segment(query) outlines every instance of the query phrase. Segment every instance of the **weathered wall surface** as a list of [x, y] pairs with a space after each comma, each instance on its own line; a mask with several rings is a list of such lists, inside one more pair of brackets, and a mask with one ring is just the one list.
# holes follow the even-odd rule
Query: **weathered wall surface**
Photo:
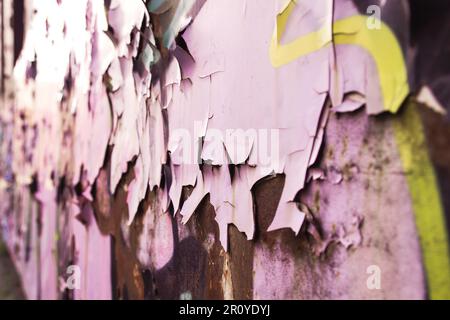
[[[20, 275], [28, 299], [343, 299], [348, 298], [409, 299], [450, 298], [450, 267], [446, 219], [449, 198], [448, 123], [445, 117], [445, 74], [435, 75], [424, 61], [429, 47], [422, 38], [429, 26], [424, 19], [418, 24], [416, 1], [260, 1], [256, 0], [162, 1], [115, 0], [53, 1], [19, 1], [23, 6], [2, 1], [1, 211], [2, 233]], [[380, 11], [366, 11], [374, 3]], [[380, 286], [372, 280], [381, 275]]]

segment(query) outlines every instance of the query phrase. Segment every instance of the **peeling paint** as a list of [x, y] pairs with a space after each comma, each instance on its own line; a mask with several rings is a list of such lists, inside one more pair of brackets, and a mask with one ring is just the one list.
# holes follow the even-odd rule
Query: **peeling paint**
[[[405, 254], [395, 258], [402, 263], [414, 262], [398, 275], [387, 276], [398, 286], [410, 270], [421, 272], [418, 233], [431, 298], [448, 297], [449, 272], [447, 231], [437, 183], [427, 154], [420, 121], [405, 100], [410, 92], [410, 53], [405, 46], [404, 29], [382, 18], [379, 31], [366, 28], [367, 17], [353, 1], [267, 0], [162, 1], [118, 0], [44, 1], [27, 3], [31, 16], [20, 56], [14, 68], [14, 97], [1, 110], [7, 151], [2, 161], [1, 198], [10, 199], [1, 211], [3, 233], [10, 248], [21, 247], [16, 258], [23, 281], [34, 278], [26, 288], [28, 298], [55, 298], [92, 299], [160, 297], [195, 299], [210, 295], [226, 299], [241, 298], [340, 297], [325, 288], [340, 270], [353, 271], [361, 269], [370, 255], [376, 253], [391, 272], [395, 265], [384, 260], [389, 250], [378, 243], [395, 238], [390, 245]], [[405, 205], [400, 217], [407, 220], [396, 236], [392, 225], [376, 218], [376, 211], [394, 212], [384, 206], [382, 198], [395, 202], [387, 190], [395, 192]], [[72, 264], [80, 265], [83, 274], [82, 289], [71, 293], [63, 283], [65, 268]], [[273, 212], [262, 217], [256, 190], [264, 183], [277, 183], [268, 202]], [[442, 114], [447, 106], [441, 103], [433, 87], [424, 86], [416, 98]], [[239, 275], [234, 249], [245, 240], [247, 253], [242, 262], [249, 269]], [[419, 275], [411, 286], [412, 293], [399, 292], [398, 297], [420, 297], [425, 290]], [[408, 12], [388, 3], [382, 9], [408, 19]], [[345, 127], [338, 128], [339, 119], [365, 119], [363, 125], [344, 120]], [[310, 272], [317, 283], [301, 284]], [[345, 274], [340, 276], [352, 283], [358, 277]], [[370, 125], [389, 130], [389, 134], [371, 129]], [[356, 289], [364, 297], [370, 297], [361, 286]], [[290, 281], [281, 283], [279, 273]], [[383, 183], [390, 180], [397, 190]], [[399, 209], [399, 203], [384, 205]], [[324, 270], [324, 280], [316, 278]], [[337, 280], [340, 291], [345, 283]], [[3, 170], [3, 161], [11, 168]]]

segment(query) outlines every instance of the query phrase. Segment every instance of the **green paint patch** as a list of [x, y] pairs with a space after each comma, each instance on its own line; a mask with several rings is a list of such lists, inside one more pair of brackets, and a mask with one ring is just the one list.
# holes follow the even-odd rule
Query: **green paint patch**
[[420, 241], [427, 278], [429, 295], [431, 299], [450, 299], [450, 263], [447, 233], [444, 213], [435, 175], [428, 153], [423, 127], [415, 104], [408, 100], [402, 111], [394, 120], [394, 128], [396, 141], [405, 173], [413, 205], [416, 224]]

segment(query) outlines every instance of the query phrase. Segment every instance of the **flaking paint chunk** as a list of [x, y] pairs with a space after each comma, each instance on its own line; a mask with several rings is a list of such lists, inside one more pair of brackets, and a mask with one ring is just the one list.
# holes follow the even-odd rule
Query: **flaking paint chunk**
[[[318, 158], [330, 112], [353, 112], [364, 106], [369, 114], [397, 110], [408, 89], [403, 62], [392, 66], [393, 88], [387, 92], [385, 66], [379, 58], [385, 56], [384, 45], [377, 52], [371, 51], [379, 40], [379, 34], [364, 32], [357, 8], [350, 1], [269, 1], [247, 0], [244, 7], [239, 0], [191, 1], [133, 1], [114, 0], [105, 9], [103, 1], [85, 1], [77, 8], [63, 0], [62, 5], [48, 4], [49, 11], [39, 10], [30, 28], [24, 50], [16, 68], [17, 88], [27, 93], [18, 99], [18, 105], [29, 107], [33, 89], [39, 91], [38, 98], [49, 103], [37, 104], [28, 125], [37, 124], [36, 154], [30, 164], [21, 155], [20, 147], [15, 152], [15, 173], [27, 173], [28, 180], [37, 172], [39, 186], [54, 187], [52, 172], [65, 175], [56, 155], [61, 153], [58, 142], [50, 146], [45, 142], [51, 136], [61, 138], [62, 101], [69, 100], [74, 123], [73, 140], [74, 159], [71, 167], [72, 185], [85, 181], [85, 194], [87, 198], [110, 147], [109, 193], [114, 195], [122, 178], [130, 169], [135, 177], [126, 185], [128, 216], [124, 229], [132, 223], [140, 205], [149, 190], [157, 190], [161, 201], [158, 211], [145, 214], [166, 214], [171, 203], [175, 213], [180, 212], [184, 224], [189, 220], [204, 197], [208, 195], [215, 210], [222, 246], [227, 249], [228, 224], [233, 224], [250, 239], [254, 237], [255, 227], [252, 188], [260, 180], [273, 174], [285, 174], [285, 182], [276, 212], [268, 231], [289, 228], [298, 233], [306, 217], [297, 200], [297, 195], [311, 179], [324, 179], [323, 173], [311, 168]], [[55, 99], [63, 89], [70, 74], [74, 85], [69, 96]], [[24, 79], [30, 63], [36, 63], [36, 79]], [[181, 204], [182, 189], [187, 186], [194, 188], [189, 197]], [[327, 178], [338, 185], [343, 176], [327, 172]], [[228, 139], [236, 132], [244, 133], [245, 140]], [[157, 25], [150, 24], [150, 13], [159, 17]], [[270, 157], [260, 156], [264, 143]], [[395, 42], [396, 59], [402, 56]], [[54, 86], [49, 88], [45, 77], [49, 77]], [[66, 13], [74, 9], [73, 17]]]

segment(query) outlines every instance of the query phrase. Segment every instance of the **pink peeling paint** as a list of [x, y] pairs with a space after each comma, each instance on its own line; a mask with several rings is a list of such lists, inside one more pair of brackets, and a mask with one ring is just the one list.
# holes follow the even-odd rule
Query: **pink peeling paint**
[[[353, 75], [348, 72], [357, 60], [377, 77], [373, 62], [362, 49], [349, 47], [338, 47], [335, 61], [330, 60], [333, 55], [333, 46], [327, 46], [307, 56], [300, 58], [281, 68], [274, 69], [267, 57], [267, 40], [273, 29], [273, 17], [277, 14], [275, 1], [271, 2], [246, 1], [245, 19], [242, 19], [242, 4], [238, 1], [207, 2], [183, 35], [195, 62], [189, 76], [192, 85], [183, 90], [177, 85], [172, 86], [172, 99], [168, 107], [170, 133], [183, 128], [195, 137], [195, 122], [206, 122], [205, 138], [212, 130], [273, 128], [279, 130], [279, 160], [263, 167], [255, 156], [255, 145], [242, 146], [241, 155], [236, 154], [236, 148], [224, 141], [224, 151], [231, 155], [232, 164], [252, 163], [246, 159], [253, 159], [256, 169], [242, 169], [244, 179], [240, 174], [233, 182], [234, 188], [222, 178], [218, 191], [211, 181], [220, 172], [228, 170], [219, 169], [210, 174], [194, 166], [181, 165], [177, 170], [189, 172], [190, 178], [184, 183], [174, 185], [169, 192], [177, 198], [181, 185], [191, 184], [196, 187], [181, 211], [185, 223], [208, 192], [214, 200], [214, 193], [220, 194], [221, 199], [212, 201], [217, 213], [220, 232], [224, 233], [228, 224], [233, 223], [252, 240], [253, 234], [252, 219], [251, 189], [254, 183], [271, 173], [285, 173], [286, 181], [276, 215], [268, 231], [289, 227], [297, 234], [304, 220], [304, 215], [293, 201], [297, 193], [303, 188], [308, 169], [314, 162], [321, 144], [328, 111], [326, 99], [329, 92], [339, 103], [335, 110], [341, 112], [353, 111], [363, 105], [365, 101], [353, 103], [338, 97], [336, 92], [331, 92], [330, 79], [332, 62], [338, 65], [337, 80], [340, 94], [355, 92], [367, 94], [369, 113], [377, 113], [382, 110], [371, 105], [380, 101], [379, 96], [371, 97], [365, 87], [357, 86], [365, 83], [366, 73], [364, 68], [357, 69]], [[296, 36], [297, 29], [307, 34], [317, 28], [317, 21], [326, 21], [331, 24], [331, 19], [314, 19], [313, 15], [330, 14], [325, 7], [314, 2], [302, 1], [301, 6], [308, 14], [304, 17], [292, 18], [285, 34], [287, 38]], [[203, 160], [212, 160], [213, 164], [224, 166], [229, 163], [202, 153]], [[355, 14], [356, 9], [347, 5], [345, 15]], [[227, 235], [221, 235], [222, 245], [227, 248]], [[192, 183], [194, 171], [198, 172], [195, 179], [196, 183]], [[217, 21], [213, 28], [209, 27], [210, 21]], [[239, 110], [239, 117], [232, 111]], [[252, 177], [245, 177], [249, 171]], [[191, 105], [197, 106], [193, 112]], [[321, 117], [323, 125], [319, 126]], [[206, 142], [204, 148], [209, 149]], [[232, 190], [240, 190], [233, 194]]]
[[[391, 221], [377, 220], [376, 211], [380, 210], [377, 193], [363, 193], [365, 175], [381, 180], [380, 174], [360, 165], [372, 162], [370, 154], [358, 154], [364, 147], [363, 137], [370, 126], [367, 115], [378, 114], [385, 110], [376, 60], [361, 46], [335, 44], [332, 32], [333, 22], [359, 14], [352, 1], [298, 1], [279, 40], [276, 21], [292, 1], [276, 0], [230, 0], [190, 1], [179, 7], [172, 0], [150, 14], [142, 0], [114, 0], [50, 1], [31, 1], [36, 12], [29, 26], [23, 50], [14, 70], [16, 93], [13, 110], [12, 169], [19, 192], [32, 185], [37, 190], [25, 192], [17, 202], [36, 206], [22, 212], [31, 222], [7, 221], [9, 227], [22, 224], [31, 229], [31, 257], [14, 257], [29, 298], [55, 299], [64, 293], [64, 259], [81, 267], [81, 289], [74, 291], [74, 299], [110, 299], [114, 290], [111, 285], [111, 265], [124, 258], [134, 268], [126, 274], [140, 289], [140, 268], [151, 270], [156, 279], [159, 272], [171, 273], [170, 263], [182, 261], [175, 246], [183, 241], [188, 246], [194, 227], [190, 225], [204, 198], [208, 196], [219, 232], [218, 239], [208, 230], [206, 251], [217, 250], [224, 262], [222, 278], [224, 297], [234, 297], [229, 251], [232, 246], [228, 231], [233, 224], [248, 241], [268, 232], [290, 229], [297, 236], [304, 225], [314, 256], [321, 257], [333, 245], [339, 245], [335, 266], [319, 264], [303, 265], [302, 254], [292, 255], [279, 239], [272, 247], [255, 243], [252, 264], [252, 298], [318, 298], [334, 283], [337, 290], [333, 297], [379, 297], [363, 291], [359, 272], [373, 255], [379, 257], [383, 268], [392, 271], [397, 263], [402, 265], [397, 275], [388, 274], [394, 286], [400, 286], [411, 272], [421, 273], [419, 249], [409, 207], [395, 215], [399, 207], [387, 207]], [[263, 230], [258, 229], [254, 191], [260, 181], [275, 176], [284, 176], [274, 216]], [[274, 66], [270, 51], [273, 34], [281, 46], [318, 30], [323, 30], [320, 48], [281, 65]], [[376, 231], [383, 230], [395, 249], [406, 252], [396, 263], [390, 261], [385, 250], [372, 243], [384, 240]], [[424, 294], [420, 276], [394, 297], [418, 298]], [[404, 176], [390, 175], [384, 178], [404, 192], [397, 196], [410, 204]], [[102, 199], [112, 219], [104, 224], [95, 207]], [[382, 151], [397, 160], [387, 168], [395, 172], [401, 161], [393, 147]], [[329, 200], [316, 200], [321, 206], [320, 214], [311, 209], [316, 189]], [[320, 156], [327, 140], [326, 148], [342, 154], [341, 158]], [[336, 113], [354, 116], [359, 122], [337, 121]], [[149, 22], [153, 14], [163, 15], [159, 21], [162, 31]], [[24, 240], [8, 234], [10, 248]], [[319, 279], [316, 288], [307, 282], [310, 276]], [[356, 285], [354, 295], [347, 293], [345, 285]], [[124, 253], [135, 250], [137, 263]], [[176, 34], [183, 39], [186, 47], [177, 44]], [[352, 142], [350, 147], [344, 146], [340, 136]], [[369, 144], [383, 148], [379, 141], [372, 140]], [[352, 199], [352, 210], [347, 210], [349, 194]], [[39, 271], [43, 273], [39, 281], [32, 276]], [[214, 239], [220, 241], [221, 249], [214, 248]], [[398, 224], [401, 231], [398, 236], [392, 226]], [[386, 136], [385, 144], [394, 143], [391, 136]], [[367, 220], [374, 224], [364, 231]], [[380, 297], [392, 297], [384, 290]], [[55, 256], [55, 252], [64, 252], [64, 257]], [[241, 140], [236, 139], [237, 132], [245, 137]], [[382, 196], [389, 197], [389, 192], [383, 189]]]
[[[269, 39], [274, 27], [274, 17], [286, 7], [277, 1], [246, 0], [244, 13], [241, 1], [217, 1], [205, 3], [183, 35], [193, 60], [180, 48], [176, 48], [165, 74], [163, 83], [157, 82], [148, 90], [151, 73], [144, 73], [143, 77], [134, 72], [132, 59], [137, 57], [137, 45], [141, 35], [134, 31], [149, 19], [141, 1], [134, 0], [127, 4], [123, 1], [113, 1], [106, 16], [99, 1], [84, 1], [82, 8], [90, 8], [90, 15], [85, 26], [77, 23], [85, 14], [86, 9], [79, 9], [65, 21], [63, 11], [72, 9], [70, 4], [53, 5], [51, 11], [39, 10], [35, 20], [36, 28], [30, 30], [30, 37], [16, 71], [18, 83], [35, 51], [39, 75], [40, 68], [47, 69], [44, 63], [54, 63], [56, 55], [63, 57], [50, 79], [56, 88], [62, 85], [68, 66], [74, 69], [75, 89], [72, 93], [71, 109], [76, 115], [76, 124], [74, 183], [79, 181], [82, 170], [86, 172], [88, 185], [92, 185], [103, 161], [107, 146], [113, 146], [111, 155], [110, 192], [114, 192], [130, 161], [135, 160], [134, 170], [135, 178], [128, 187], [128, 204], [130, 225], [147, 189], [159, 186], [161, 167], [166, 161], [166, 152], [171, 152], [173, 181], [171, 187], [160, 191], [168, 194], [177, 212], [182, 186], [194, 185], [194, 191], [180, 210], [185, 223], [205, 195], [210, 193], [221, 233], [221, 244], [227, 249], [227, 224], [235, 224], [249, 239], [253, 239], [254, 227], [251, 189], [255, 183], [270, 174], [285, 173], [286, 180], [277, 212], [268, 231], [289, 227], [298, 234], [305, 217], [294, 201], [295, 196], [304, 186], [308, 168], [313, 164], [320, 148], [328, 111], [326, 101], [329, 91], [336, 101], [343, 101], [338, 95], [347, 92], [366, 94], [365, 88], [360, 86], [366, 74], [356, 73], [349, 66], [357, 59], [369, 69], [374, 65], [360, 49], [338, 47], [333, 61], [333, 46], [328, 46], [279, 68], [272, 67], [267, 52]], [[203, 146], [202, 160], [210, 160], [216, 167], [203, 170], [196, 164], [186, 164], [176, 158], [185, 154], [179, 141], [171, 139], [171, 134], [181, 129], [193, 138], [193, 156], [200, 148], [195, 146], [198, 138], [207, 137], [215, 130], [224, 131], [228, 129], [255, 130], [268, 128], [278, 130], [277, 155], [263, 165], [256, 155], [256, 142], [251, 139], [247, 145], [234, 145], [224, 139], [222, 155], [207, 154], [208, 138]], [[298, 17], [299, 11], [295, 11], [286, 31], [284, 42], [295, 36], [298, 29], [305, 34], [316, 29], [318, 20], [331, 24], [329, 7], [312, 1], [303, 1], [300, 6], [309, 14]], [[56, 43], [44, 46], [31, 40], [38, 38], [48, 39], [38, 19], [44, 19], [45, 14], [52, 32], [55, 27]], [[337, 64], [340, 89], [331, 93], [330, 77], [332, 63]], [[231, 155], [231, 164], [243, 164], [232, 182], [224, 158], [225, 154]], [[56, 160], [42, 160], [48, 168], [47, 172], [39, 165], [43, 183], [49, 179], [50, 169], [56, 167]], [[345, 101], [335, 109], [341, 112], [356, 110], [360, 105]], [[106, 72], [109, 76], [113, 90], [108, 97], [102, 77]], [[67, 25], [66, 37], [62, 37], [56, 32], [63, 24]], [[42, 146], [42, 156], [55, 154], [53, 150]], [[164, 124], [161, 111], [167, 109], [169, 122]], [[109, 25], [114, 32], [111, 39], [104, 34]], [[370, 114], [377, 111], [371, 107], [371, 97], [367, 96]], [[352, 7], [344, 7], [347, 12], [338, 15], [352, 15]], [[75, 65], [71, 66], [70, 56], [75, 56]], [[85, 36], [90, 34], [93, 40], [87, 43]], [[53, 136], [58, 135], [56, 121]], [[163, 133], [167, 124], [169, 137]], [[46, 101], [50, 98], [41, 97], [38, 101]], [[39, 132], [41, 136], [46, 132], [43, 127]], [[38, 86], [45, 80], [35, 80]], [[210, 28], [210, 21], [215, 21], [214, 27]], [[323, 15], [325, 20], [313, 17]], [[198, 122], [204, 127], [198, 131]], [[239, 110], [239, 117], [232, 111]], [[168, 147], [164, 141], [171, 141]]]

